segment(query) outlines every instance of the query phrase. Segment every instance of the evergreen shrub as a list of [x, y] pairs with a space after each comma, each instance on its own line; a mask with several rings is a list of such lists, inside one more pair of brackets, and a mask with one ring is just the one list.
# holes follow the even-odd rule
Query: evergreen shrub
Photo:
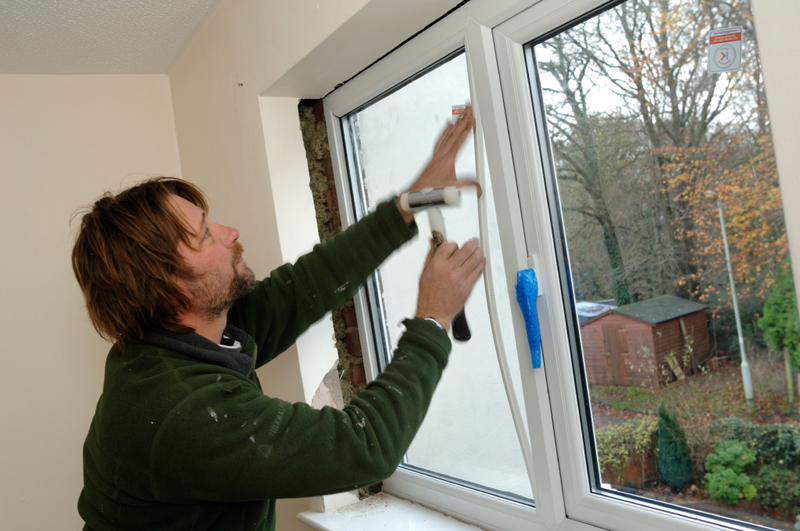
[[656, 429], [656, 420], [651, 417], [644, 417], [640, 419], [630, 419], [620, 424], [608, 426], [596, 432], [596, 436], [601, 472], [605, 474], [613, 472], [617, 474], [612, 479], [618, 483], [623, 479], [619, 475], [634, 458], [644, 459], [645, 454], [652, 451], [654, 436]]
[[714, 472], [705, 474], [706, 482], [706, 491], [713, 500], [726, 502], [730, 504], [734, 504], [738, 503], [741, 496], [749, 501], [755, 497], [757, 490], [753, 485], [749, 476], [744, 473], [736, 473], [733, 469], [727, 468], [722, 468]]
[[692, 466], [685, 433], [674, 415], [670, 414], [662, 403], [658, 411], [659, 416], [656, 441], [657, 463], [659, 473], [663, 481], [675, 490], [682, 490], [691, 480], [691, 474]]
[[772, 291], [763, 308], [763, 316], [758, 319], [758, 327], [762, 330], [767, 341], [773, 348], [780, 351], [787, 347], [791, 355], [793, 364], [795, 369], [800, 369], [800, 320], [795, 293], [791, 267], [787, 265], [779, 269]]

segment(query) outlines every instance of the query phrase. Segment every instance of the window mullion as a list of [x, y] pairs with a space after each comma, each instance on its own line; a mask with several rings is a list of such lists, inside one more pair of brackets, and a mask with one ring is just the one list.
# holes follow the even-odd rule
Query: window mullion
[[[516, 301], [516, 295], [513, 291], [517, 272], [530, 267], [526, 246], [512, 152], [494, 41], [490, 29], [472, 20], [467, 24], [467, 47], [475, 85], [474, 94], [478, 116], [484, 135], [494, 195], [507, 281], [510, 292], [510, 301]], [[524, 321], [517, 306], [513, 307], [515, 338], [522, 375], [522, 383], [528, 417], [529, 435], [532, 448], [535, 474], [533, 480], [534, 496], [539, 516], [550, 526], [562, 521], [565, 515], [549, 399], [544, 371], [532, 369]]]
[[558, 444], [563, 486], [564, 500], [568, 513], [589, 491], [588, 475], [584, 455], [584, 441], [572, 374], [573, 370], [570, 345], [565, 333], [567, 327], [553, 233], [550, 227], [549, 205], [533, 110], [531, 105], [530, 88], [522, 45], [498, 30], [494, 30], [509, 122], [512, 147], [515, 157], [528, 252], [536, 258], [543, 300], [539, 301], [539, 318], [543, 348], [543, 361], [548, 377], [548, 396], [552, 414], [554, 433]]

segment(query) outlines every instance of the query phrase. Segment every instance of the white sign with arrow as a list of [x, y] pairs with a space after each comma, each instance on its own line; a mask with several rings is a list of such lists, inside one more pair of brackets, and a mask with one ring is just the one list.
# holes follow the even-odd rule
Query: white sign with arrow
[[742, 32], [742, 27], [729, 27], [731, 28], [712, 30], [709, 35], [709, 71], [712, 73], [736, 71], [741, 68]]

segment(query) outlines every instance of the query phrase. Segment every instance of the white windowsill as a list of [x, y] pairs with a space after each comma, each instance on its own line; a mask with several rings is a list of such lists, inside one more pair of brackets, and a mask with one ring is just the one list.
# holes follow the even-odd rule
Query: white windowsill
[[371, 531], [378, 529], [389, 531], [478, 531], [480, 528], [464, 523], [422, 506], [383, 493], [337, 510], [324, 513], [309, 511], [297, 514], [298, 519], [320, 531]]

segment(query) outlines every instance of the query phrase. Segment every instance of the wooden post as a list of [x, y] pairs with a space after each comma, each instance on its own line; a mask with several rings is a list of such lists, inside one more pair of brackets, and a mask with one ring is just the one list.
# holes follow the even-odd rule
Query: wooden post
[[796, 374], [796, 384], [798, 389], [800, 389], [800, 373]]
[[[692, 339], [689, 334], [685, 323], [683, 317], [680, 317], [679, 320], [680, 327], [683, 334], [683, 341], [682, 343], [690, 355], [689, 366], [690, 374], [697, 374], [699, 365], [694, 353], [693, 348], [689, 343], [690, 339]], [[683, 361], [683, 356], [681, 356], [681, 360]], [[688, 368], [685, 366], [684, 370]], [[691, 349], [687, 348], [691, 346]]]
[[787, 393], [789, 402], [792, 403], [794, 400], [794, 394], [792, 372], [791, 356], [787, 347], [784, 347], [783, 351], [784, 357], [785, 366], [787, 382]]
[[669, 355], [665, 358], [668, 363], [676, 377], [680, 380], [685, 379], [685, 374], [678, 361], [672, 356]]

